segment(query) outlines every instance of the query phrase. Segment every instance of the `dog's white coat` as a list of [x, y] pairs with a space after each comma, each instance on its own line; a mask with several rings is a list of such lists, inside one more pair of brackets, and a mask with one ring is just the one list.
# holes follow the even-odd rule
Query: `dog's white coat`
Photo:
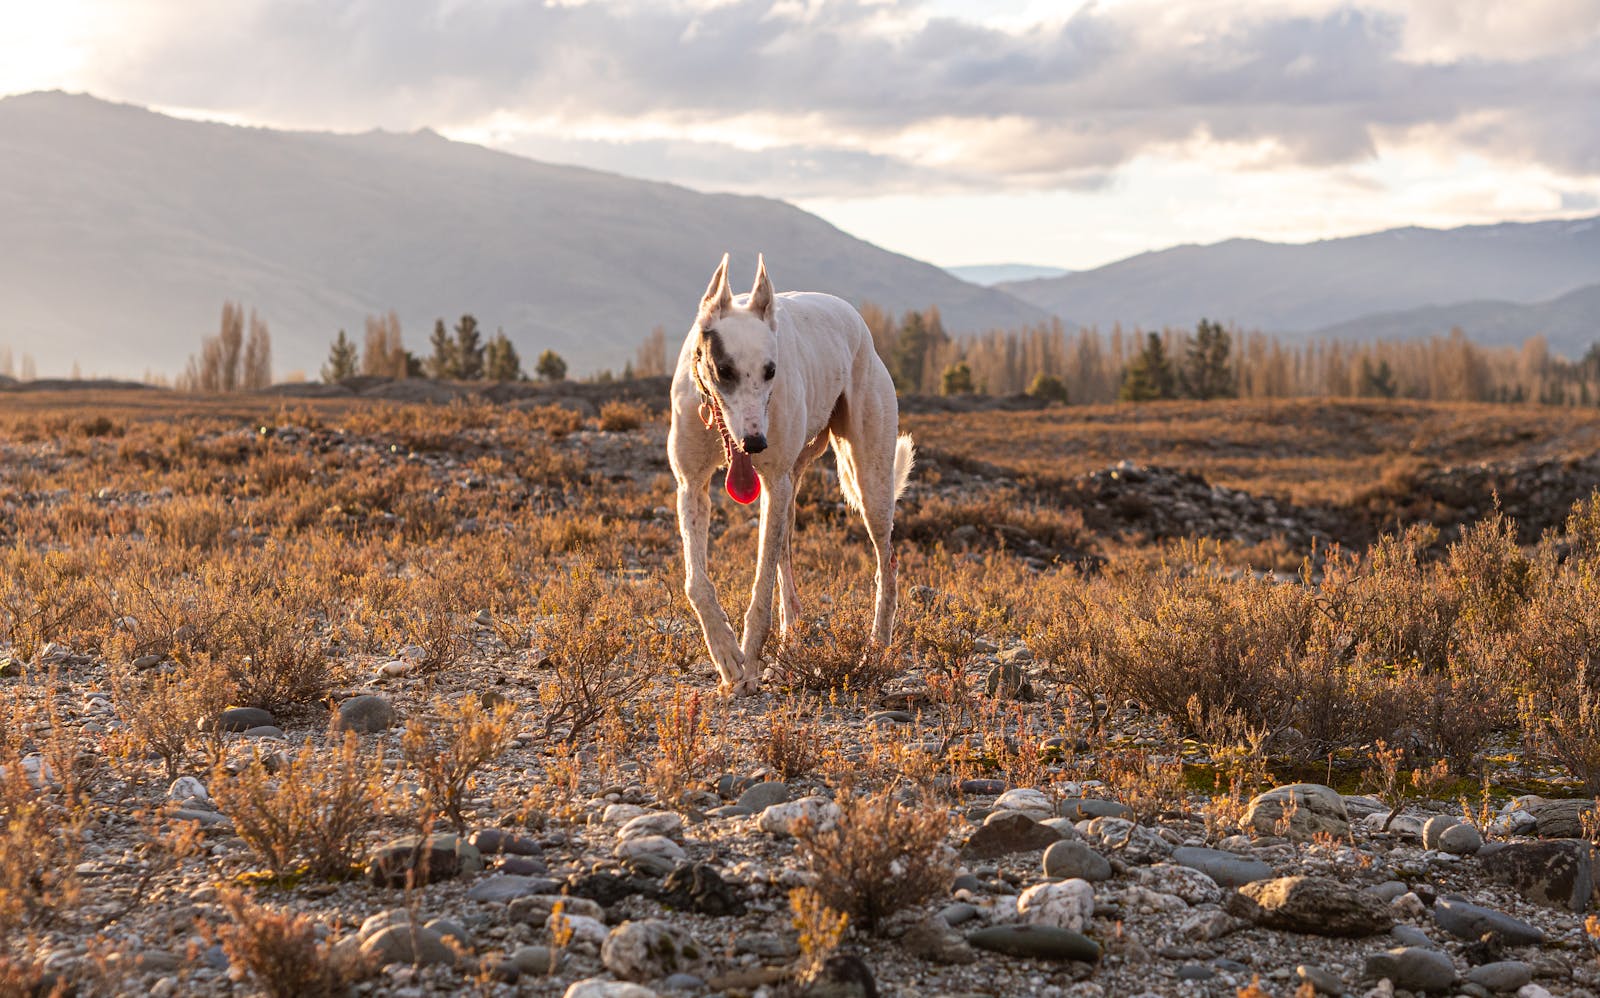
[[[685, 554], [687, 591], [724, 689], [740, 696], [755, 692], [760, 679], [760, 653], [770, 630], [774, 583], [778, 584], [783, 634], [799, 621], [801, 612], [790, 560], [795, 488], [810, 463], [831, 443], [835, 453], [840, 484], [847, 502], [862, 515], [876, 556], [876, 597], [872, 639], [885, 644], [891, 638], [896, 604], [896, 583], [891, 538], [894, 508], [909, 476], [915, 453], [910, 436], [898, 436], [898, 407], [893, 382], [873, 346], [870, 332], [853, 306], [831, 295], [803, 292], [774, 294], [762, 260], [752, 293], [735, 297], [728, 288], [726, 254], [711, 282], [680, 353], [673, 381], [669, 457], [677, 483], [678, 516]], [[706, 569], [712, 474], [728, 462], [719, 433], [702, 424], [695, 366], [738, 447], [754, 436], [765, 436], [766, 448], [750, 456], [761, 483], [759, 551], [742, 640], [737, 640]], [[706, 330], [714, 330], [723, 365], [734, 370], [734, 379], [719, 378]], [[774, 366], [771, 381], [762, 376], [768, 363]]]

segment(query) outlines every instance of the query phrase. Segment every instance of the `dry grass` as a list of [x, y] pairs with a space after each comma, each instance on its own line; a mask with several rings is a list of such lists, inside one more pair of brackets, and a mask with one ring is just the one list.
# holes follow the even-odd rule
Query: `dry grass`
[[1124, 460], [1196, 471], [1215, 484], [1287, 497], [1298, 503], [1349, 504], [1398, 467], [1523, 459], [1535, 450], [1554, 456], [1590, 454], [1600, 439], [1600, 410], [1468, 403], [1365, 402], [1316, 399], [1145, 403], [1056, 408], [1033, 412], [991, 412], [908, 416], [903, 420], [921, 446], [995, 462], [1042, 481], [1092, 472]]
[[[423, 666], [384, 691], [404, 700], [408, 777], [425, 787], [422, 819], [466, 827], [491, 818], [475, 791], [504, 759], [531, 775], [515, 801], [492, 797], [500, 822], [563, 823], [608, 787], [636, 784], [660, 806], [676, 806], [719, 773], [764, 767], [785, 779], [817, 779], [843, 795], [846, 821], [801, 846], [819, 879], [806, 911], [821, 953], [841, 911], [865, 930], [946, 884], [942, 808], [901, 809], [883, 791], [908, 784], [933, 795], [973, 775], [1033, 786], [1100, 778], [1144, 815], [1179, 807], [1181, 737], [1195, 735], [1218, 775], [1206, 828], [1222, 835], [1267, 774], [1338, 759], [1352, 770], [1370, 763], [1390, 797], [1421, 792], [1414, 777], [1477, 776], [1513, 746], [1520, 770], [1600, 791], [1600, 495], [1580, 504], [1559, 534], [1537, 545], [1493, 514], [1446, 546], [1437, 530], [1408, 524], [1361, 550], [1321, 552], [1297, 581], [1257, 580], [1241, 548], [1183, 540], [1155, 548], [1096, 534], [1050, 483], [1127, 458], [1190, 469], [1246, 490], [1394, 514], [1410, 481], [1434, 464], [1577, 453], [1600, 437], [1600, 417], [1571, 409], [1306, 402], [1100, 407], [907, 419], [920, 442], [940, 451], [902, 505], [896, 533], [902, 603], [895, 644], [869, 643], [871, 562], [860, 528], [820, 470], [803, 487], [792, 551], [811, 622], [768, 650], [781, 698], [765, 713], [718, 701], [683, 582], [659, 421], [615, 410], [593, 423], [569, 409], [184, 398], [138, 393], [60, 397], [0, 392], [0, 646], [25, 674], [0, 712], [1, 912], [17, 974], [31, 966], [21, 931], [72, 923], [82, 829], [116, 827], [79, 781], [98, 777], [84, 762], [108, 759], [131, 795], [155, 798], [173, 776], [200, 770], [253, 857], [196, 856], [214, 878], [258, 862], [279, 878], [344, 876], [378, 830], [405, 831], [418, 816], [385, 808], [390, 777], [360, 741], [321, 738], [329, 694], [362, 686], [409, 644], [424, 649]], [[712, 573], [734, 620], [744, 608], [756, 538], [749, 511], [715, 500]], [[266, 705], [309, 746], [251, 763], [201, 722], [228, 704]], [[49, 712], [88, 684], [110, 691], [121, 725], [71, 743]], [[988, 696], [984, 676], [1021, 644], [1036, 700]], [[939, 470], [978, 460], [1002, 463], [1012, 483], [984, 493], [941, 486]], [[313, 962], [302, 924], [246, 944]], [[510, 747], [508, 710], [478, 707], [477, 694], [499, 689], [516, 702], [525, 745]], [[904, 706], [912, 728], [863, 729], [864, 714]], [[21, 774], [24, 757], [46, 760], [65, 780], [38, 787]], [[1091, 751], [1044, 754], [1041, 740], [1090, 738]], [[1301, 553], [1267, 542], [1249, 556], [1297, 565]], [[1068, 548], [1105, 556], [1096, 573], [1071, 567]], [[1131, 729], [1155, 740], [1133, 751], [1117, 740]], [[288, 969], [264, 961], [258, 987]]]

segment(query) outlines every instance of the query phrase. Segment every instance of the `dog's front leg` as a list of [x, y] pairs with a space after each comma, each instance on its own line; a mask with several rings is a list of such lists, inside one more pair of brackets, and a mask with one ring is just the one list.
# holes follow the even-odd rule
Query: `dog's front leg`
[[719, 674], [722, 688], [738, 693], [744, 673], [744, 661], [729, 620], [719, 601], [707, 568], [707, 552], [711, 505], [707, 482], [693, 483], [680, 482], [677, 496], [680, 528], [684, 547], [686, 568], [686, 594], [699, 620], [711, 659]]
[[778, 562], [789, 542], [791, 525], [789, 519], [793, 506], [793, 479], [787, 476], [769, 484], [762, 496], [759, 552], [749, 608], [746, 615], [742, 646], [745, 672], [744, 681], [751, 693], [759, 683], [761, 663], [760, 654], [770, 630], [773, 598]]

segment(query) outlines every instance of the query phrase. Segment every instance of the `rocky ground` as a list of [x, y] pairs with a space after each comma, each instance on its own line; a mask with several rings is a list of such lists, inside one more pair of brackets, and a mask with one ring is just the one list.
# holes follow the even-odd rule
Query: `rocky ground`
[[[1229, 835], [1205, 819], [1210, 799], [1199, 793], [1139, 821], [1097, 781], [1075, 781], [1070, 766], [1046, 766], [1039, 786], [1013, 787], [995, 779], [940, 780], [896, 791], [909, 808], [947, 811], [959, 864], [943, 894], [891, 918], [881, 937], [856, 936], [845, 943], [884, 995], [1230, 995], [1254, 982], [1268, 994], [1290, 994], [1308, 982], [1318, 995], [1600, 993], [1600, 964], [1584, 922], [1594, 886], [1592, 847], [1582, 835], [1588, 803], [1526, 796], [1507, 802], [1477, 828], [1450, 802], [1416, 800], [1391, 819], [1388, 804], [1309, 783], [1278, 787], [1252, 798]], [[538, 828], [511, 822], [490, 803], [531, 794], [546, 763], [532, 739], [521, 739], [479, 786], [474, 830], [375, 843], [364, 880], [264, 890], [260, 901], [313, 914], [330, 932], [383, 966], [355, 989], [373, 995], [445, 994], [469, 987], [505, 995], [779, 994], [798, 948], [786, 894], [810, 879], [792, 836], [801, 817], [831, 821], [836, 790], [823, 777], [780, 780], [761, 770], [717, 774], [668, 807], [635, 779], [639, 763], [623, 759], [611, 784]], [[111, 818], [91, 837], [78, 866], [84, 892], [75, 919], [104, 927], [123, 994], [237, 994], [237, 969], [195, 926], [219, 920], [218, 889], [255, 863], [197, 777], [183, 777], [165, 791], [107, 776], [94, 791]], [[425, 680], [402, 668], [378, 669], [372, 681], [338, 693], [341, 722], [398, 756], [398, 719], [426, 708], [422, 695], [476, 696], [483, 674]], [[151, 807], [204, 829], [206, 851], [129, 894], [147, 859], [134, 849], [132, 810]], [[913, 678], [874, 704], [828, 711], [839, 727], [940, 749], [938, 733], [905, 708], [927, 693]], [[56, 662], [72, 693], [57, 720], [87, 734], [117, 724], [119, 705], [98, 686], [94, 664], [63, 656]], [[268, 751], [314, 733], [321, 722], [286, 724], [259, 712], [239, 709], [222, 718], [232, 741]], [[97, 951], [82, 932], [45, 930], [38, 945], [46, 966], [65, 973]], [[731, 705], [727, 725], [758, 725], [780, 698], [767, 694]], [[424, 856], [429, 884], [412, 892], [396, 886]], [[1025, 648], [1013, 647], [989, 659], [1031, 673]], [[571, 935], [563, 946], [551, 937], [551, 911], [560, 902]], [[793, 994], [873, 994], [843, 984]], [[861, 975], [860, 966], [840, 960], [839, 973]], [[1138, 729], [1131, 709], [1114, 722]]]
[[[514, 704], [525, 728], [472, 788], [466, 831], [414, 836], [397, 820], [367, 849], [361, 877], [258, 888], [257, 903], [309, 914], [340, 948], [362, 953], [372, 969], [353, 991], [365, 995], [483, 994], [637, 998], [652, 995], [1065, 995], [1403, 994], [1600, 995], [1600, 958], [1585, 920], [1596, 884], [1586, 802], [1522, 795], [1466, 816], [1459, 801], [1348, 796], [1320, 784], [1285, 784], [1231, 803], [1219, 790], [1174, 787], [1157, 808], [1093, 777], [1099, 755], [1141, 748], [1151, 760], [1206, 770], [1220, 761], [1159, 735], [1134, 703], [1118, 706], [1100, 737], [1088, 709], [1057, 688], [1023, 642], [981, 635], [971, 669], [986, 678], [995, 711], [1033, 712], [1049, 730], [1035, 778], [1020, 786], [951, 764], [969, 732], [940, 712], [936, 675], [913, 667], [874, 698], [806, 704], [840, 764], [788, 779], [750, 762], [700, 774], [686, 793], [666, 800], [644, 778], [646, 759], [589, 739], [564, 757], [537, 733], [539, 650], [507, 647], [487, 610], [474, 620], [466, 663], [435, 672], [416, 648], [348, 659], [327, 707], [274, 715], [247, 707], [221, 715], [230, 761], [287, 752], [308, 738], [322, 745], [331, 719], [383, 753], [403, 795], [402, 725], [465, 697]], [[106, 765], [101, 741], [128, 721], [95, 654], [51, 645], [31, 661], [0, 665], [0, 683], [11, 707], [55, 708], [30, 744], [65, 731], [89, 769], [94, 819], [75, 867], [81, 893], [69, 916], [36, 924], [28, 948], [50, 972], [90, 993], [194, 995], [248, 994], [258, 987], [201, 928], [227, 921], [218, 897], [261, 865], [212, 796], [205, 770], [171, 781]], [[793, 979], [801, 948], [788, 893], [814, 879], [793, 833], [834, 821], [849, 766], [888, 750], [916, 749], [929, 767], [888, 785], [905, 809], [946, 815], [952, 874], [934, 897], [889, 917], [880, 934], [851, 933], [816, 982]], [[1063, 557], [1089, 565], [1112, 540], [1196, 536], [1300, 546], [1357, 538], [1348, 515], [1211, 485], [1194, 474], [1125, 463], [1078, 478], [1039, 499], [1083, 514], [1081, 544], [982, 527], [948, 539], [958, 549], [996, 539], [1035, 565]], [[1482, 492], [1497, 487], [1507, 508], [1565, 511], [1566, 496], [1600, 481], [1600, 466], [1536, 460], [1524, 466], [1465, 467], [1425, 477], [1417, 495], [1438, 510], [1482, 511]], [[583, 455], [601, 479], [647, 492], [666, 470], [661, 425], [633, 433], [570, 433], [557, 446]], [[934, 481], [915, 484], [909, 505], [1017, 484], [1004, 468], [933, 453]], [[720, 707], [719, 727], [762, 732], [793, 700], [771, 690]], [[146, 811], [163, 827], [199, 826], [204, 849], [180, 861], [161, 862], [148, 850]], [[22, 506], [61, 501], [46, 480], [71, 458], [33, 446], [5, 456], [30, 463], [44, 485], [6, 499]], [[277, 427], [277, 439], [311, 453], [384, 444], [328, 431]], [[518, 806], [547, 799], [557, 762], [579, 767], [578, 791], [554, 807]], [[455, 454], [415, 454], [443, 483], [468, 473]], [[35, 785], [58, 783], [43, 753], [21, 760]], [[709, 692], [715, 679], [703, 662], [682, 681]], [[541, 499], [556, 513], [580, 500], [559, 488]], [[104, 501], [148, 501], [132, 491]]]

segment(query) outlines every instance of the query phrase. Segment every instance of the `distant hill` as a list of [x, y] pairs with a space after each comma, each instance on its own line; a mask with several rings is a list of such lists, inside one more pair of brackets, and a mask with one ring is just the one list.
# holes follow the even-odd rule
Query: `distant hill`
[[950, 267], [944, 269], [961, 280], [984, 286], [992, 286], [999, 283], [1058, 277], [1071, 273], [1068, 269], [1056, 267], [1025, 264], [985, 264]]
[[[1201, 316], [1276, 333], [1309, 333], [1383, 313], [1490, 300], [1524, 304], [1549, 301], [1600, 281], [1600, 218], [1474, 226], [1446, 230], [1400, 228], [1367, 235], [1296, 245], [1237, 239], [1206, 246], [1187, 245], [1139, 255], [1092, 270], [1057, 278], [1003, 283], [998, 287], [1074, 323], [1089, 325], [1192, 326]], [[1498, 336], [1520, 338], [1522, 327], [1503, 327]]]
[[732, 250], [737, 284], [753, 280], [756, 251], [763, 251], [778, 289], [822, 290], [900, 310], [937, 304], [952, 331], [1016, 326], [1046, 317], [1037, 308], [850, 236], [811, 214], [772, 199], [710, 194], [504, 154], [423, 132], [350, 135], [275, 131], [182, 120], [89, 97], [50, 92], [0, 99], [0, 309], [0, 346], [34, 356], [41, 374], [62, 373], [76, 361], [93, 374], [175, 373], [216, 324], [225, 298], [256, 308], [272, 328], [276, 372], [302, 369], [315, 376], [339, 327], [360, 338], [365, 315], [397, 309], [409, 348], [422, 354], [434, 320], [473, 312], [488, 335], [503, 326], [528, 364], [547, 346], [565, 355], [574, 374], [626, 364], [655, 325], [664, 325], [675, 342], [692, 322], [696, 302], [723, 251]]
[[1533, 335], [1544, 335], [1552, 351], [1575, 360], [1600, 342], [1600, 282], [1544, 302], [1529, 304], [1501, 301], [1472, 301], [1443, 306], [1431, 306], [1367, 316], [1321, 329], [1320, 335], [1346, 339], [1411, 339], [1446, 333], [1458, 327], [1471, 339], [1484, 345], [1517, 345]]

